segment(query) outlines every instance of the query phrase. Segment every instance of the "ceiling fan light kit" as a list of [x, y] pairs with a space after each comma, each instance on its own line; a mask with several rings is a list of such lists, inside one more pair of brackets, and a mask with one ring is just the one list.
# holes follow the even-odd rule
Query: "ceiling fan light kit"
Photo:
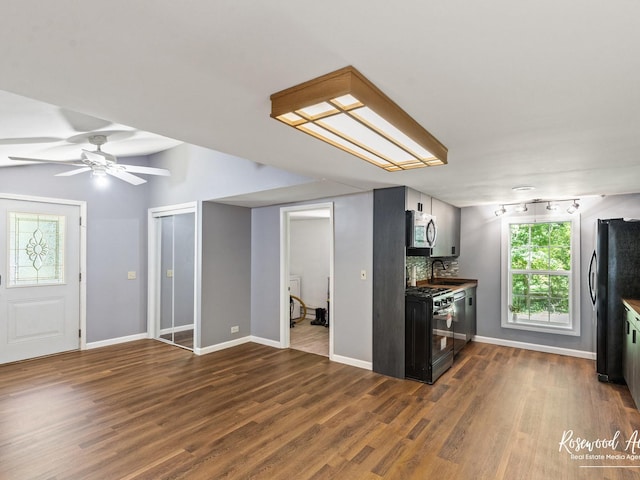
[[71, 176], [87, 172], [91, 172], [92, 178], [105, 180], [108, 175], [112, 176], [129, 183], [133, 185], [139, 185], [147, 182], [144, 179], [132, 173], [151, 175], [170, 176], [170, 172], [165, 169], [151, 167], [121, 164], [117, 163], [117, 158], [113, 155], [102, 150], [102, 146], [107, 142], [108, 138], [106, 134], [102, 134], [96, 133], [88, 137], [88, 141], [97, 148], [93, 151], [83, 149], [79, 160], [64, 161], [19, 157], [8, 157], [13, 160], [26, 161], [45, 163], [51, 163], [75, 166], [80, 168], [59, 173], [54, 176]]
[[447, 164], [448, 151], [445, 146], [353, 67], [349, 66], [271, 95], [271, 117], [390, 172]]

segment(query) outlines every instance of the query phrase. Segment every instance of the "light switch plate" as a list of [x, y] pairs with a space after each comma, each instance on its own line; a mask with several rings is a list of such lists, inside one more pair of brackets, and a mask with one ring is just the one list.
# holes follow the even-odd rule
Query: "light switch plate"
[[168, 278], [172, 278], [174, 275], [174, 273], [172, 269], [168, 269], [166, 273], [166, 275]]
[[135, 271], [129, 271], [127, 274], [127, 279], [129, 280], [133, 280], [137, 278], [137, 275]]

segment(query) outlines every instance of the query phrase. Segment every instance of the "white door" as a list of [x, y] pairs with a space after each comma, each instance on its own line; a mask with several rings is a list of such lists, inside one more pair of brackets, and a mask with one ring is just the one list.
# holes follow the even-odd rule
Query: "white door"
[[10, 362], [72, 350], [80, 349], [80, 206], [0, 198], [0, 363]]

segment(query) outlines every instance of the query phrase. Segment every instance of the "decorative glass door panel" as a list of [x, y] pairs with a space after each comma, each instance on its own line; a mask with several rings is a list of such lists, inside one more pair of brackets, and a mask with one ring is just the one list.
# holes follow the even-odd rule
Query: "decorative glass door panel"
[[9, 287], [65, 284], [64, 272], [65, 216], [33, 213], [27, 213], [9, 212]]

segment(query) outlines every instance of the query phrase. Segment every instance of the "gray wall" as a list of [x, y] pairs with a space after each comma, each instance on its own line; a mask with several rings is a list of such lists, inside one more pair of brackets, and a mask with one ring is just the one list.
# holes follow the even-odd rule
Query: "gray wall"
[[[148, 184], [134, 186], [112, 178], [108, 189], [97, 189], [88, 174], [66, 177], [54, 177], [55, 173], [66, 171], [68, 167], [53, 165], [30, 165], [28, 166], [4, 167], [0, 170], [0, 192], [84, 201], [87, 201], [87, 270], [86, 274], [87, 290], [87, 341], [92, 342], [142, 333], [146, 332], [147, 216]], [[147, 165], [147, 157], [127, 158], [125, 163]], [[137, 271], [137, 280], [127, 280], [127, 271]]]
[[[373, 192], [358, 194], [329, 198], [301, 204], [334, 202], [334, 243], [335, 247], [333, 308], [334, 354], [367, 362], [372, 362], [372, 254]], [[252, 258], [251, 273], [252, 291], [251, 326], [253, 335], [279, 342], [280, 228], [280, 205], [252, 209], [252, 234], [251, 250]], [[367, 270], [368, 278], [364, 281], [360, 279], [360, 270]]]
[[580, 298], [581, 333], [579, 337], [516, 330], [501, 327], [501, 255], [501, 218], [494, 215], [497, 205], [462, 208], [461, 254], [459, 258], [459, 276], [478, 279], [477, 300], [477, 335], [486, 337], [573, 349], [591, 352], [595, 352], [595, 320], [588, 289], [588, 271], [590, 258], [595, 246], [595, 234], [597, 219], [627, 217], [640, 218], [640, 194], [584, 198], [580, 201], [581, 229], [581, 265]]
[[[210, 202], [202, 202], [202, 294], [200, 347], [202, 348], [250, 335], [251, 329], [251, 210], [247, 208], [218, 204]], [[239, 333], [230, 334], [231, 326], [239, 326]]]

